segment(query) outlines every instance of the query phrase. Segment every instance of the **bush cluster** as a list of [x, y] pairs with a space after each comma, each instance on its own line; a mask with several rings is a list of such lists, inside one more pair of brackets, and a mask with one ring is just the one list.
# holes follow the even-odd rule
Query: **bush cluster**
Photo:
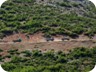
[[42, 52], [37, 50], [29, 51], [28, 50], [26, 51], [21, 52], [21, 53], [23, 56], [19, 55], [15, 56], [17, 55], [13, 55], [11, 58], [11, 61], [9, 62], [5, 62], [7, 63], [2, 64], [2, 66], [6, 71], [13, 72], [87, 72], [91, 70], [93, 67], [94, 69], [94, 67], [96, 63], [96, 47], [95, 47], [91, 49], [80, 47], [82, 48], [76, 48], [72, 50], [71, 50], [67, 53], [66, 53], [62, 51], [55, 52], [52, 50], [53, 51]]
[[[93, 37], [96, 32], [96, 13], [95, 15], [96, 10], [92, 4], [91, 7], [86, 8], [81, 5], [78, 3], [73, 3], [64, 1], [64, 2], [57, 4], [54, 8], [54, 6], [40, 4], [36, 4], [35, 1], [36, 0], [8, 0], [8, 1], [4, 3], [0, 9], [0, 38], [4, 37], [4, 36], [16, 33], [20, 32], [22, 33], [33, 34], [40, 31], [44, 33], [44, 34], [48, 36], [53, 35], [57, 35], [57, 34], [61, 35], [76, 36], [83, 33], [84, 34], [91, 37], [92, 35]], [[88, 10], [88, 12], [86, 11], [85, 14], [82, 10], [81, 13], [83, 12], [83, 14], [76, 14], [79, 12], [72, 11], [68, 11], [69, 8], [71, 10], [77, 7], [79, 10], [78, 6], [81, 7], [83, 7], [85, 10]], [[64, 9], [62, 8], [63, 6], [64, 8]], [[61, 8], [58, 8], [59, 7]]]

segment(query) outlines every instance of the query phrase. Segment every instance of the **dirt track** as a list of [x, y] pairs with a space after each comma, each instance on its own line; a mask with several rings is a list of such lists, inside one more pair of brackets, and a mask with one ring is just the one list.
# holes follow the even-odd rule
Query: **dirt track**
[[8, 49], [13, 49], [26, 50], [31, 50], [36, 49], [44, 51], [49, 50], [55, 49], [54, 50], [56, 51], [60, 50], [64, 51], [67, 50], [65, 51], [78, 47], [86, 47], [90, 48], [96, 46], [96, 42], [94, 41], [88, 40], [90, 41], [65, 41], [51, 42], [47, 42], [33, 43], [12, 43], [4, 44], [0, 44], [0, 48], [4, 50], [5, 51], [10, 50]]
[[[21, 53], [22, 51], [29, 50], [29, 51], [36, 50], [40, 50], [44, 52], [49, 50], [60, 51], [68, 52], [68, 51], [77, 47], [82, 47], [91, 48], [96, 46], [96, 42], [91, 40], [81, 41], [82, 40], [78, 41], [75, 40], [71, 41], [64, 41], [50, 42], [46, 42], [32, 43], [27, 43], [29, 42], [25, 43], [27, 42], [23, 43], [14, 43], [10, 42], [12, 43], [0, 44], [0, 49], [1, 49], [4, 51], [0, 53], [0, 55], [5, 57], [5, 56], [9, 55], [8, 51], [11, 50], [13, 50], [18, 49], [19, 51], [17, 52]], [[10, 60], [10, 58], [5, 58], [5, 62], [11, 61]]]
[[[1, 56], [5, 56], [9, 54], [8, 52], [9, 50], [13, 50], [18, 49], [20, 53], [21, 52], [27, 50], [31, 51], [34, 50], [40, 50], [44, 52], [49, 50], [60, 51], [68, 52], [68, 51], [77, 47], [80, 47], [91, 48], [96, 46], [96, 41], [88, 40], [73, 40], [69, 41], [59, 41], [45, 42], [41, 42], [35, 43], [27, 42], [23, 43], [25, 42], [17, 43], [10, 42], [8, 43], [0, 43], [0, 49], [1, 49], [4, 51], [0, 53]], [[8, 61], [6, 62], [10, 61], [10, 58], [5, 58], [5, 61]]]
[[[5, 51], [1, 54], [4, 55], [6, 55], [8, 50], [13, 49], [19, 49], [19, 51], [28, 50], [35, 50], [33, 49], [37, 50], [36, 49], [43, 51], [52, 50], [59, 51], [60, 50], [65, 51], [69, 51], [71, 49], [78, 47], [82, 47], [91, 48], [95, 46], [96, 46], [96, 37], [95, 39], [96, 35], [93, 39], [89, 39], [88, 37], [82, 35], [77, 39], [71, 39], [67, 41], [62, 41], [61, 38], [63, 37], [59, 36], [55, 37], [54, 40], [55, 41], [47, 42], [43, 36], [42, 38], [42, 34], [35, 34], [34, 36], [30, 36], [30, 40], [26, 39], [25, 35], [21, 34], [20, 35], [16, 34], [17, 35], [14, 35], [4, 38], [4, 40], [8, 40], [8, 42], [4, 43], [5, 42], [0, 42], [0, 49], [3, 49]], [[23, 41], [19, 43], [19, 42], [14, 43], [14, 42], [11, 41], [18, 38], [18, 36], [22, 38]]]

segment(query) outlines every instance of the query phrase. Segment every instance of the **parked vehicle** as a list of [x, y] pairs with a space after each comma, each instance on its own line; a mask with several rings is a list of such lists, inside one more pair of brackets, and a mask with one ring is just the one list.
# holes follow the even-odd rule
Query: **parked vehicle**
[[54, 38], [52, 37], [48, 38], [46, 38], [46, 41], [54, 41]]
[[71, 40], [67, 37], [65, 37], [61, 39], [63, 40], [61, 41], [67, 41]]
[[13, 42], [22, 42], [22, 39], [16, 39], [18, 40], [13, 40]]

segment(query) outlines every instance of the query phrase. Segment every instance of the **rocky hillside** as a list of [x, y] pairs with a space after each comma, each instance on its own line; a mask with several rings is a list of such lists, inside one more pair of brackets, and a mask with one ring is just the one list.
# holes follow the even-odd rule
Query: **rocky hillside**
[[44, 33], [45, 36], [60, 35], [66, 35], [72, 37], [77, 37], [81, 34], [84, 34], [91, 37], [95, 35], [93, 34], [96, 34], [96, 9], [95, 7], [90, 1], [86, 0], [8, 0], [1, 6], [0, 11], [0, 38], [2, 38], [8, 35], [12, 35], [12, 34], [20, 32], [22, 33], [33, 34], [37, 32], [41, 32]]
[[[92, 4], [93, 3], [87, 0], [36, 0], [36, 3], [40, 4], [44, 4], [56, 7], [61, 9], [62, 11], [63, 9], [63, 13], [67, 12], [65, 13], [71, 12], [75, 12], [73, 13], [77, 12], [75, 13], [81, 16], [83, 15], [84, 16], [88, 16], [86, 15], [90, 16], [89, 13], [90, 11], [93, 15], [94, 17], [94, 12], [96, 11], [92, 12], [92, 10], [94, 7], [94, 5]], [[95, 16], [96, 16], [96, 15], [95, 14]]]

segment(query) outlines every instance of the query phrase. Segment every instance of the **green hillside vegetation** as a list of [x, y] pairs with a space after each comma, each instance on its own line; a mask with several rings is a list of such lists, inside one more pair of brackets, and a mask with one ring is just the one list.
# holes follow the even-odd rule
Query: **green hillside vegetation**
[[[59, 2], [48, 4], [40, 4], [36, 3], [36, 0], [9, 0], [5, 2], [0, 9], [0, 38], [2, 38], [6, 36], [6, 35], [10, 35], [14, 33], [22, 32], [21, 33], [33, 34], [40, 31], [41, 32], [42, 32], [46, 35], [44, 36], [58, 35], [56, 34], [63, 35], [67, 35], [71, 37], [78, 36], [78, 35], [83, 33], [89, 37], [94, 36], [95, 33], [96, 35], [96, 9], [94, 5], [90, 2], [89, 1], [88, 6], [86, 3], [86, 5], [78, 2], [78, 3], [65, 0], [63, 2]], [[85, 1], [87, 0], [83, 0]]]
[[73, 50], [71, 50], [67, 53], [61, 51], [55, 52], [53, 50], [45, 52], [42, 52], [38, 50], [28, 51], [28, 50], [20, 52], [17, 50], [12, 50], [8, 51], [9, 53], [9, 55], [4, 57], [1, 58], [3, 58], [2, 60], [3, 62], [3, 59], [7, 57], [7, 58], [11, 58], [11, 61], [9, 62], [5, 62], [7, 63], [2, 64], [3, 69], [4, 69], [9, 72], [87, 72], [93, 69], [96, 63], [96, 47], [95, 47], [91, 49], [80, 47], [82, 48], [77, 48]]

